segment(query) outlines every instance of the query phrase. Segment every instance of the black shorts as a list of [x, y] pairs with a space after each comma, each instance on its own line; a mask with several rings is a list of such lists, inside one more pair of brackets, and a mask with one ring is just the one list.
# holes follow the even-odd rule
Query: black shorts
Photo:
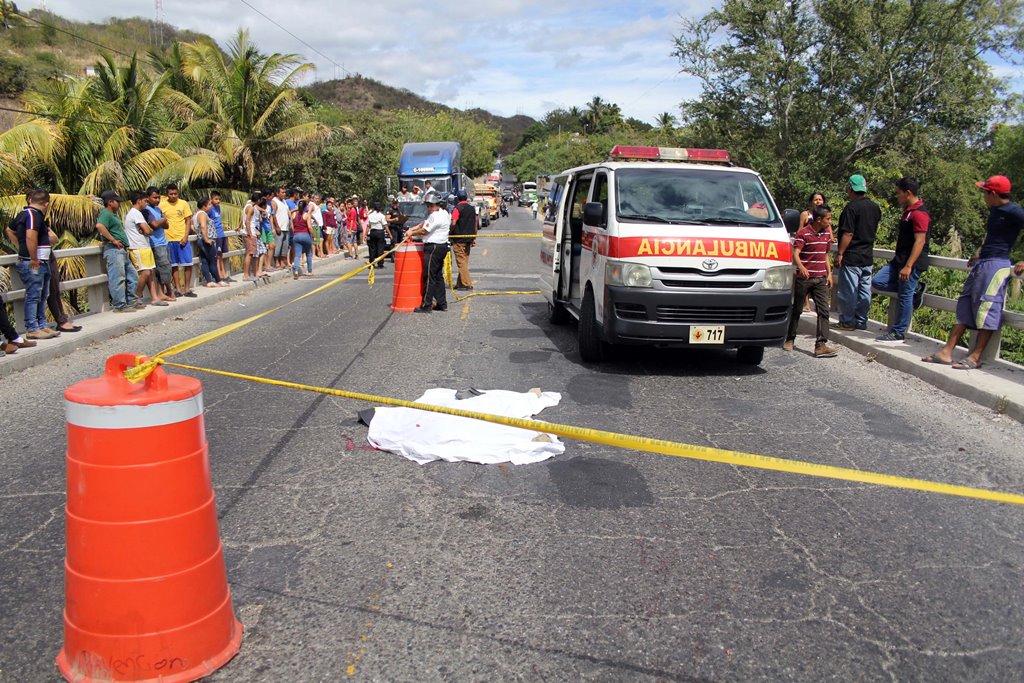
[[222, 255], [226, 254], [229, 250], [228, 245], [228, 239], [225, 235], [225, 237], [216, 238], [216, 247], [218, 255]]

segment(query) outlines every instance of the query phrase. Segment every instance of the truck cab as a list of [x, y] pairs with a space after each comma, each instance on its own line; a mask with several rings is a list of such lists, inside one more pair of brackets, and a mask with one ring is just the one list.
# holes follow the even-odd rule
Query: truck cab
[[727, 150], [615, 146], [606, 162], [571, 169], [551, 177], [541, 245], [541, 291], [547, 300], [551, 322], [562, 323], [576, 317], [578, 349], [585, 362], [600, 362], [611, 345], [737, 348], [740, 362], [760, 364], [765, 346], [781, 346], [787, 333], [792, 297], [793, 271], [791, 242], [783, 218], [757, 172], [729, 165]]

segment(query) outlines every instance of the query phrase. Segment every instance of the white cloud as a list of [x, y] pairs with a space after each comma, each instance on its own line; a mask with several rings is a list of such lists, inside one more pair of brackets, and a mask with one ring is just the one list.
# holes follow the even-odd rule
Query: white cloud
[[[315, 79], [331, 79], [343, 68], [454, 106], [478, 106], [506, 116], [520, 112], [539, 117], [557, 103], [561, 106], [581, 106], [596, 94], [621, 106], [625, 115], [649, 121], [660, 111], [675, 111], [679, 101], [694, 94], [692, 81], [675, 76], [677, 63], [670, 55], [672, 33], [678, 29], [680, 14], [698, 15], [713, 7], [713, 0], [650, 0], [627, 2], [620, 0], [505, 0], [444, 11], [437, 3], [410, 3], [406, 1], [305, 0], [301, 4], [258, 0], [246, 0], [275, 21], [267, 20], [238, 0], [197, 3], [192, 0], [163, 0], [165, 21], [177, 27], [205, 32], [223, 44], [244, 26], [263, 51], [296, 53], [317, 65]], [[151, 1], [107, 0], [101, 4], [80, 0], [46, 0], [49, 11], [77, 20], [98, 21], [105, 17], [153, 16]], [[23, 0], [22, 7], [40, 6], [39, 0]]]

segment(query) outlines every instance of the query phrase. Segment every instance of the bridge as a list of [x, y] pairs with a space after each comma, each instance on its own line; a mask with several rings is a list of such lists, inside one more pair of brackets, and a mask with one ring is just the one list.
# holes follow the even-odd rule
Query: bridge
[[[622, 680], [1017, 680], [1024, 664], [1024, 507], [706, 462], [568, 440], [564, 456], [524, 466], [438, 463], [422, 466], [370, 447], [356, 413], [368, 404], [204, 374], [207, 432], [229, 583], [246, 632], [240, 655], [208, 680]], [[563, 398], [541, 420], [993, 490], [1024, 493], [1023, 426], [1007, 407], [957, 395], [934, 378], [897, 369], [903, 361], [851, 334], [838, 358], [826, 360], [770, 348], [761, 367], [740, 366], [728, 352], [629, 351], [598, 367], [582, 363], [575, 351], [575, 328], [549, 325], [539, 296], [479, 296], [429, 316], [390, 312], [391, 270], [385, 268], [371, 289], [361, 275], [175, 358], [184, 364], [411, 400], [432, 387], [557, 391]], [[150, 353], [288, 301], [355, 267], [351, 261], [317, 262], [314, 277], [220, 294], [226, 298], [142, 324], [2, 378], [5, 402], [0, 500], [4, 514], [0, 603], [10, 625], [0, 652], [0, 681], [55, 680], [54, 658], [62, 641], [65, 473], [62, 391], [71, 383], [99, 374], [103, 359], [117, 352]], [[531, 289], [538, 262], [534, 240], [480, 240], [471, 257], [477, 291]], [[990, 395], [1018, 383], [1019, 370], [994, 363], [960, 375], [926, 366], [951, 382], [1001, 382]], [[492, 231], [538, 231], [526, 210], [514, 209]], [[104, 325], [102, 314], [83, 320], [88, 330]]]

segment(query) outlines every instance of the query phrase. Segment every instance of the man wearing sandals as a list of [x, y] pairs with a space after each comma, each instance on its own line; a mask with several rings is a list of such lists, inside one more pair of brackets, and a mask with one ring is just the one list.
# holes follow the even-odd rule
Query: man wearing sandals
[[[978, 253], [968, 261], [970, 270], [956, 308], [957, 323], [953, 328], [943, 349], [921, 360], [925, 362], [951, 364], [954, 369], [975, 369], [981, 366], [981, 357], [994, 331], [1000, 328], [1007, 286], [1011, 271], [1018, 276], [1024, 273], [1024, 260], [1011, 265], [1010, 253], [1024, 225], [1024, 208], [1010, 200], [1011, 183], [1006, 176], [992, 176], [985, 181], [975, 183], [983, 192], [984, 202], [989, 208], [985, 239]], [[966, 330], [977, 330], [976, 347], [961, 360], [952, 363], [952, 352]]]

